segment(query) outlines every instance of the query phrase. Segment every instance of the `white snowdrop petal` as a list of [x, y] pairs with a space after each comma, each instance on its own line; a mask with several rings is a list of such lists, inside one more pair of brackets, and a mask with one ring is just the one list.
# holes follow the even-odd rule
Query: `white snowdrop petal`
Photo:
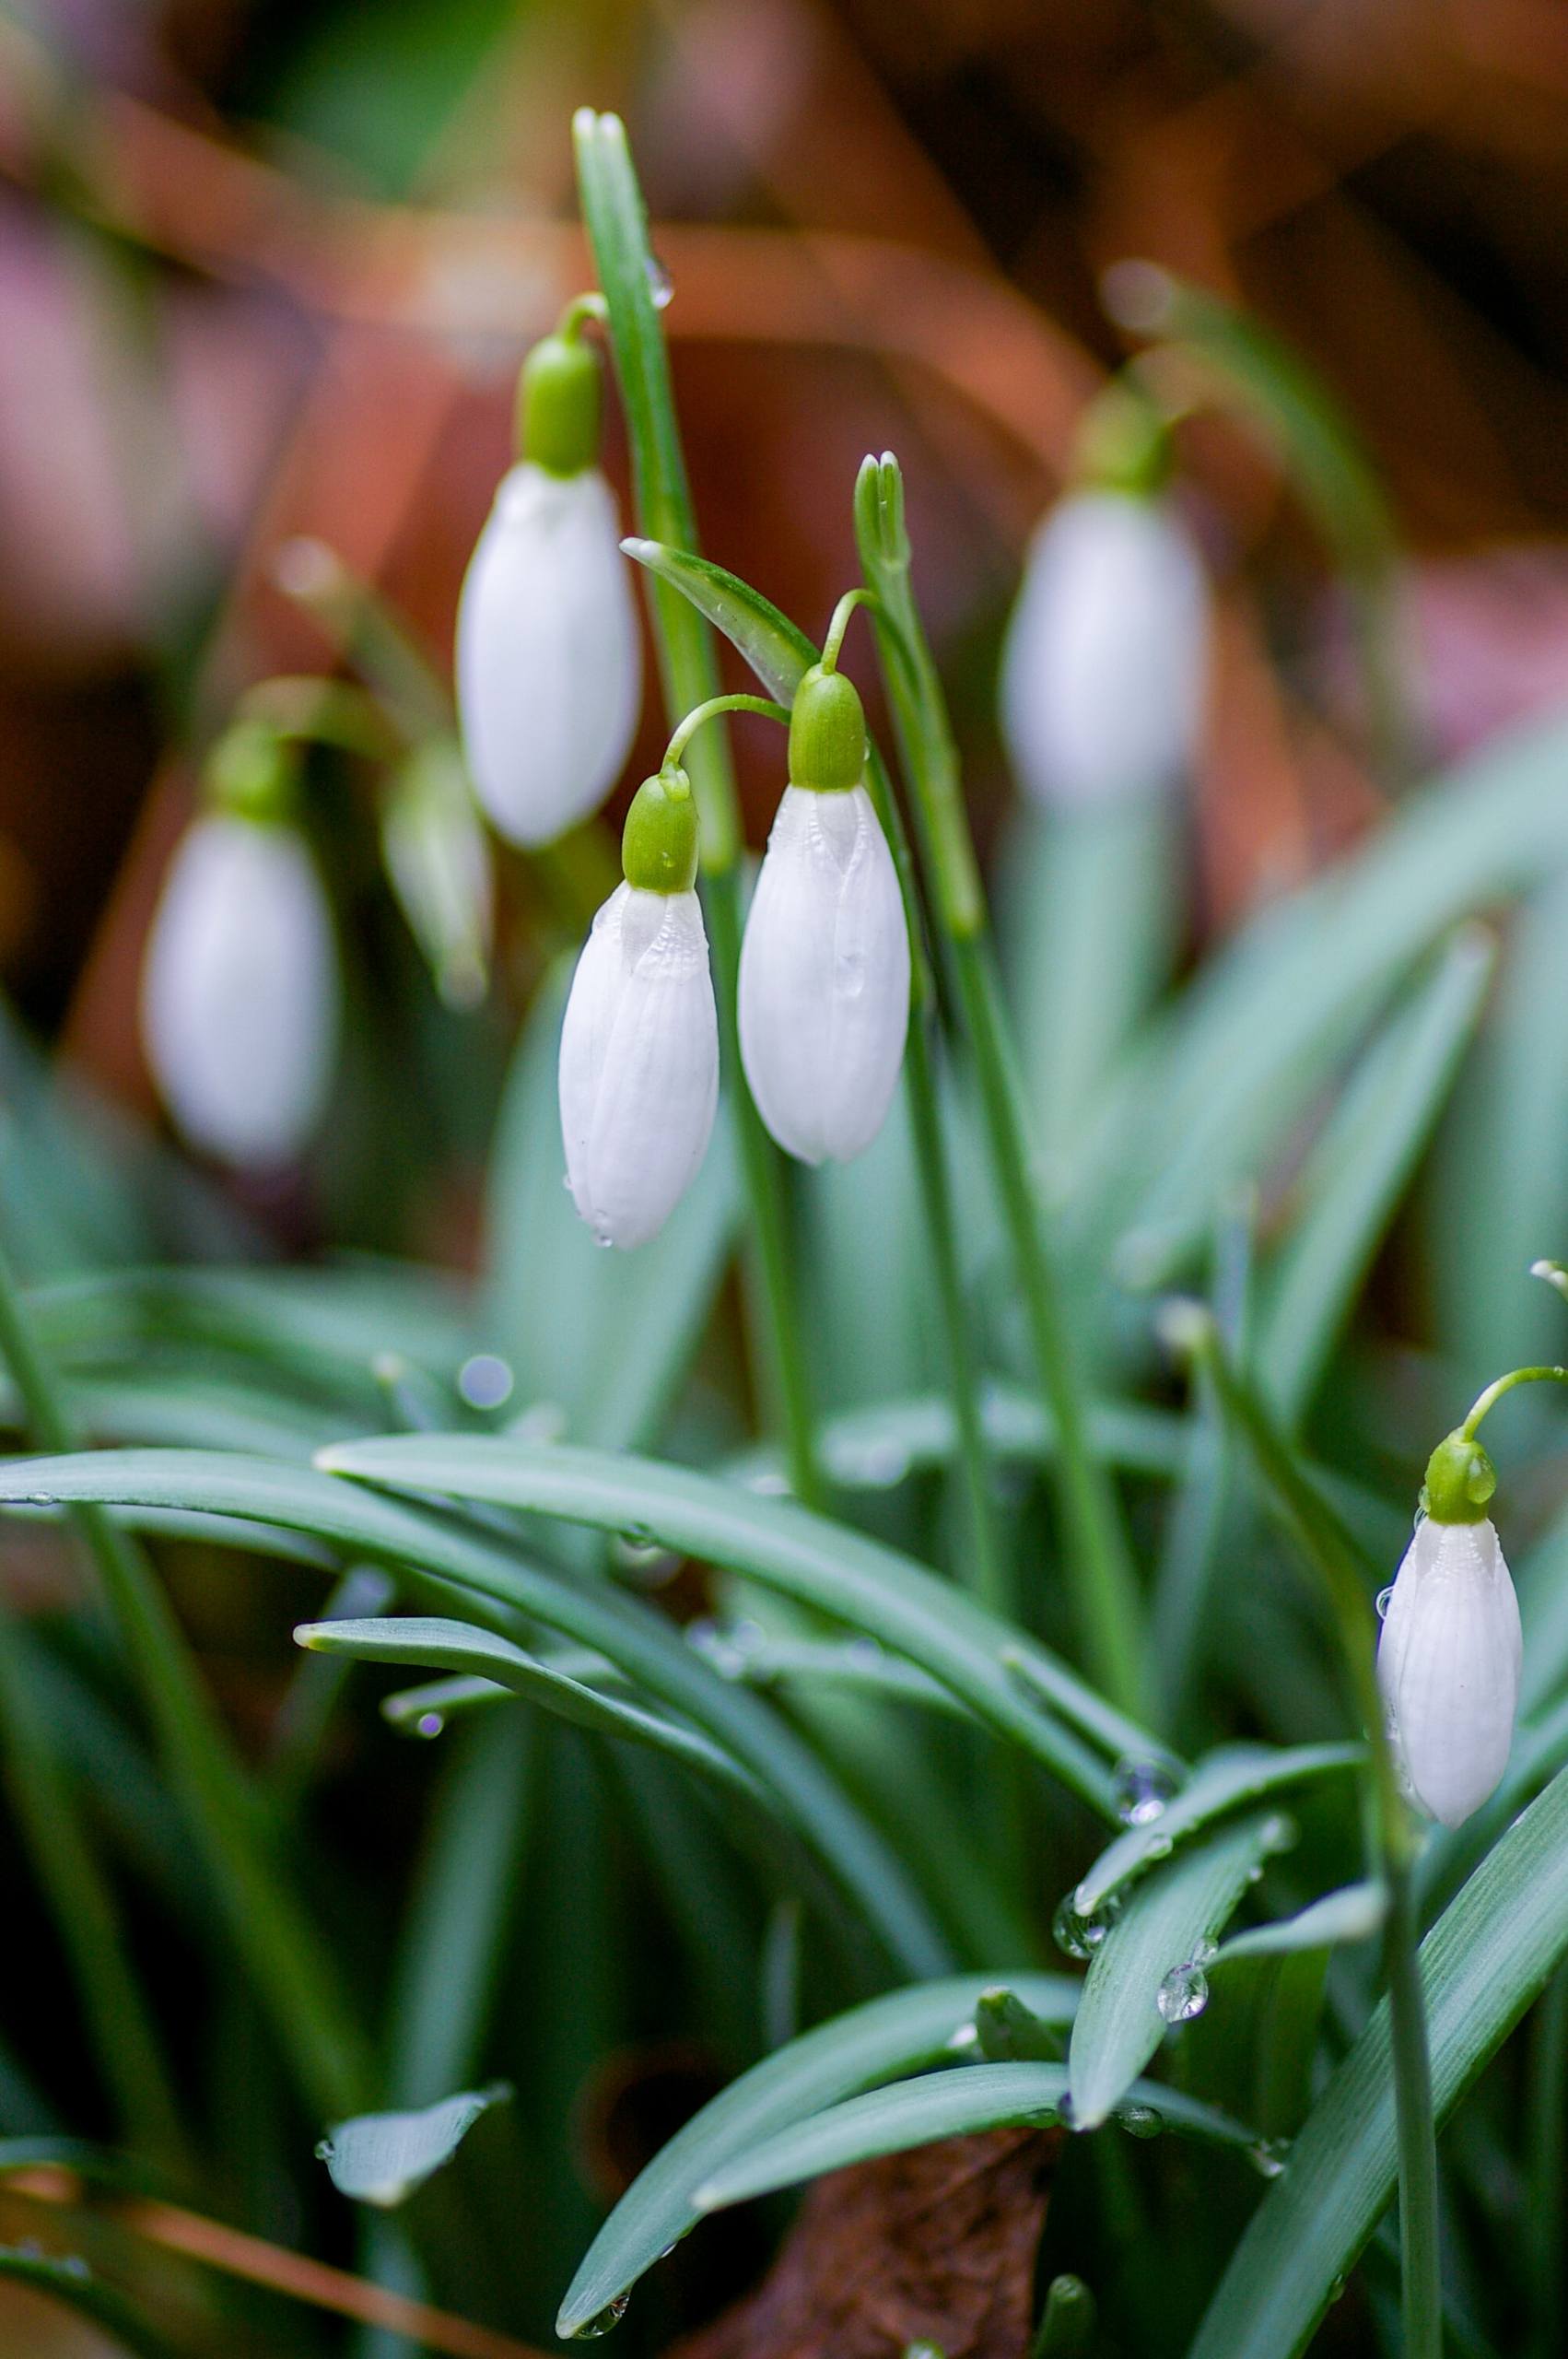
[[142, 986], [142, 1027], [149, 1065], [178, 1125], [193, 1144], [237, 1166], [274, 1166], [297, 1156], [323, 1110], [336, 1050], [340, 1009], [336, 958], [324, 890], [306, 846], [293, 828], [211, 815], [193, 824], [171, 862], [149, 936]]
[[1038, 528], [1007, 634], [1002, 677], [1002, 721], [1016, 770], [1027, 790], [1048, 804], [1090, 806], [1161, 788], [1188, 765], [1201, 713], [1209, 603], [1203, 568], [1187, 532], [1172, 511], [1156, 501], [1096, 489], [1065, 498]]
[[563, 1027], [559, 1071], [559, 1097], [568, 1181], [578, 1210], [602, 1241], [628, 1249], [654, 1237], [695, 1176], [708, 1144], [717, 1104], [719, 1064], [718, 1032], [705, 930], [696, 893], [660, 895], [622, 885], [599, 911], [577, 968]]
[[741, 1052], [749, 1085], [768, 1131], [787, 1151], [810, 1163], [850, 1159], [868, 1146], [882, 1127], [899, 1074], [907, 1027], [910, 969], [907, 933], [895, 870], [865, 786], [825, 793], [790, 785], [780, 801], [747, 921], [739, 970], [738, 1018]]
[[1450, 1827], [1462, 1824], [1494, 1790], [1508, 1763], [1517, 1704], [1522, 1651], [1519, 1613], [1511, 1578], [1492, 1523], [1445, 1524], [1427, 1518], [1418, 1528], [1399, 1568], [1380, 1637], [1377, 1672], [1391, 1734], [1412, 1794], [1428, 1813]]
[[457, 617], [456, 672], [464, 750], [478, 797], [499, 832], [521, 846], [548, 842], [595, 810], [614, 783], [629, 752], [641, 703], [641, 653], [635, 607], [613, 494], [596, 468], [564, 478], [524, 462], [504, 477], [467, 570]]

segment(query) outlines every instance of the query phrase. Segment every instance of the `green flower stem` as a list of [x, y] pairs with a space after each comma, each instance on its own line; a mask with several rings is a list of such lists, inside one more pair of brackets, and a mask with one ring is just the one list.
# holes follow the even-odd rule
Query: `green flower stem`
[[858, 607], [875, 604], [872, 594], [865, 587], [856, 586], [843, 594], [836, 605], [821, 651], [821, 669], [830, 674], [837, 669], [848, 624]]
[[[169, 1603], [136, 1545], [99, 1508], [81, 1506], [71, 1516], [96, 1564], [104, 1596], [177, 1798], [185, 1812], [212, 1884], [228, 1917], [231, 1936], [268, 2010], [280, 2051], [290, 2059], [302, 2098], [322, 2118], [338, 2118], [364, 2107], [374, 2081], [369, 2048], [340, 1998], [333, 1965], [267, 1853], [268, 1827], [203, 1685]], [[79, 1446], [46, 1365], [35, 1345], [6, 1258], [0, 1252], [0, 1351], [21, 1397], [32, 1439], [48, 1454], [68, 1453]]]
[[1467, 1441], [1474, 1439], [1480, 1425], [1496, 1402], [1519, 1384], [1545, 1380], [1568, 1383], [1568, 1367], [1543, 1365], [1526, 1367], [1513, 1370], [1494, 1380], [1478, 1397], [1461, 1426], [1457, 1430], [1458, 1437]]
[[911, 1007], [903, 1073], [918, 1177], [947, 1356], [949, 1379], [968, 1525], [970, 1585], [988, 1607], [1016, 1619], [1018, 1602], [998, 1533], [989, 1448], [985, 1434], [978, 1367], [972, 1342], [931, 1050], [930, 1015], [933, 994], [923, 944], [911, 847], [879, 751], [868, 741], [867, 784], [891, 851], [902, 895], [911, 949]]
[[0, 1629], [0, 1772], [15, 1821], [48, 1902], [86, 2020], [89, 2041], [128, 2139], [137, 2149], [178, 2171], [187, 2159], [179, 2117], [150, 2010], [128, 1954], [114, 1897], [77, 1811], [76, 1796], [54, 1752], [53, 1734], [33, 1684], [25, 1634], [9, 1619]]
[[686, 714], [673, 731], [661, 768], [669, 769], [680, 765], [685, 748], [697, 731], [711, 718], [730, 713], [745, 712], [770, 718], [788, 726], [790, 719], [789, 709], [774, 700], [743, 693], [714, 696]]
[[1012, 1244], [1038, 1378], [1058, 1433], [1057, 1481], [1067, 1574], [1087, 1660], [1106, 1694], [1123, 1708], [1135, 1709], [1142, 1687], [1141, 1616], [1134, 1577], [1113, 1487], [1088, 1442], [1082, 1377], [1076, 1367], [1031, 1173], [1018, 1081], [1002, 1009], [986, 907], [963, 801], [957, 754], [910, 582], [910, 549], [904, 525], [902, 483], [895, 459], [863, 465], [856, 492], [857, 534], [872, 603], [871, 612], [900, 750], [912, 785], [925, 869], [976, 1063], [991, 1163]]
[[1374, 1840], [1389, 1897], [1385, 1942], [1398, 2156], [1404, 2359], [1441, 2359], [1441, 2309], [1434, 2120], [1411, 1875], [1417, 1840], [1401, 1794], [1375, 1676], [1376, 1625], [1371, 1601], [1377, 1576], [1332, 1508], [1307, 1475], [1258, 1394], [1229, 1359], [1211, 1312], [1195, 1302], [1173, 1305], [1165, 1320], [1166, 1339], [1209, 1378], [1226, 1415], [1245, 1439], [1258, 1469], [1324, 1582], [1369, 1747], [1370, 1813]]
[[[782, 1418], [791, 1487], [808, 1506], [822, 1498], [811, 1401], [790, 1266], [782, 1170], [745, 1084], [739, 1054], [736, 1000], [741, 933], [741, 819], [723, 733], [708, 731], [696, 741], [689, 769], [698, 805], [708, 928], [715, 972], [721, 1049], [750, 1205], [752, 1233], [771, 1345], [771, 1375]], [[583, 109], [573, 121], [582, 210], [607, 307], [612, 351], [627, 428], [639, 528], [649, 537], [694, 553], [697, 538], [655, 299], [645, 210], [620, 119]], [[677, 589], [654, 578], [651, 608], [666, 705], [673, 721], [718, 696], [720, 686], [709, 627]]]

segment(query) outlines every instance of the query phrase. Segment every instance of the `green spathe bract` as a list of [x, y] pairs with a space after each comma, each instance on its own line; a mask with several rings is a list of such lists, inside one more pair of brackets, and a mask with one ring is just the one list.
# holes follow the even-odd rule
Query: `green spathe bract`
[[815, 664], [807, 671], [796, 690], [791, 709], [789, 742], [790, 780], [793, 785], [821, 792], [846, 791], [860, 783], [866, 762], [866, 736], [862, 704], [853, 683], [841, 674]]
[[626, 880], [636, 889], [669, 895], [691, 890], [696, 881], [698, 855], [697, 808], [686, 771], [678, 768], [663, 770], [643, 781], [630, 805], [623, 832], [622, 859]]

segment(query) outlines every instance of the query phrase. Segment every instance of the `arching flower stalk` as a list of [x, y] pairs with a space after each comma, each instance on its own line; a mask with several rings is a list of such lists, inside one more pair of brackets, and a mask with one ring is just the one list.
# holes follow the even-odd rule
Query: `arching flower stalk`
[[192, 1144], [234, 1166], [279, 1167], [298, 1156], [324, 1112], [336, 1052], [340, 1018], [340, 983], [330, 912], [315, 862], [290, 816], [298, 759], [269, 725], [242, 721], [218, 743], [205, 781], [209, 806], [193, 824], [173, 857], [152, 924], [143, 973], [140, 1022], [149, 1066], [174, 1119]]
[[911, 969], [907, 921], [894, 863], [863, 778], [866, 746], [863, 710], [853, 685], [836, 670], [832, 633], [823, 663], [805, 673], [790, 715], [790, 781], [778, 809], [747, 921], [739, 968], [739, 1039], [746, 1077], [766, 1126], [781, 1147], [807, 1163], [851, 1159], [871, 1144], [882, 1127], [899, 1075], [907, 1029]]
[[668, 767], [641, 785], [629, 810], [623, 840], [624, 882], [598, 911], [574, 976], [561, 1038], [558, 1085], [568, 1184], [578, 1210], [603, 1246], [636, 1247], [655, 1236], [697, 1172], [708, 1144], [717, 1107], [719, 1063], [717, 1017], [702, 912], [695, 891], [698, 825], [689, 780], [679, 768]]
[[614, 496], [597, 466], [602, 365], [579, 329], [595, 299], [580, 299], [527, 358], [519, 385], [519, 461], [503, 479], [468, 568], [456, 620], [456, 673], [463, 749], [479, 799], [497, 829], [514, 844], [532, 848], [552, 840], [595, 811], [616, 780], [630, 750], [641, 701], [641, 644]]

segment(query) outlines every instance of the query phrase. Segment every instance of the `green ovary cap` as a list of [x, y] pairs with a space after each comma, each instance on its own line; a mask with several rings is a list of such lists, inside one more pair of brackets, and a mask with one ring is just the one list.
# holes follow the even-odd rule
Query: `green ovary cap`
[[558, 475], [572, 476], [595, 464], [598, 455], [603, 369], [596, 351], [573, 332], [545, 335], [528, 354], [520, 375], [517, 403], [518, 445], [521, 458]]
[[635, 888], [668, 895], [691, 890], [696, 876], [698, 839], [697, 811], [686, 771], [675, 768], [649, 778], [640, 785], [629, 807], [623, 835], [622, 860], [626, 881]]
[[1429, 1460], [1422, 1497], [1428, 1515], [1434, 1522], [1452, 1524], [1474, 1523], [1484, 1520], [1496, 1485], [1496, 1472], [1489, 1456], [1477, 1441], [1456, 1430], [1441, 1442]]
[[825, 671], [820, 664], [810, 667], [802, 679], [791, 707], [789, 745], [789, 772], [791, 784], [821, 792], [844, 791], [859, 785], [866, 759], [866, 736], [862, 703], [851, 681], [836, 671]]
[[269, 722], [246, 718], [233, 723], [216, 741], [208, 756], [203, 778], [203, 794], [212, 810], [257, 823], [278, 822], [289, 816], [294, 804], [298, 756]]

